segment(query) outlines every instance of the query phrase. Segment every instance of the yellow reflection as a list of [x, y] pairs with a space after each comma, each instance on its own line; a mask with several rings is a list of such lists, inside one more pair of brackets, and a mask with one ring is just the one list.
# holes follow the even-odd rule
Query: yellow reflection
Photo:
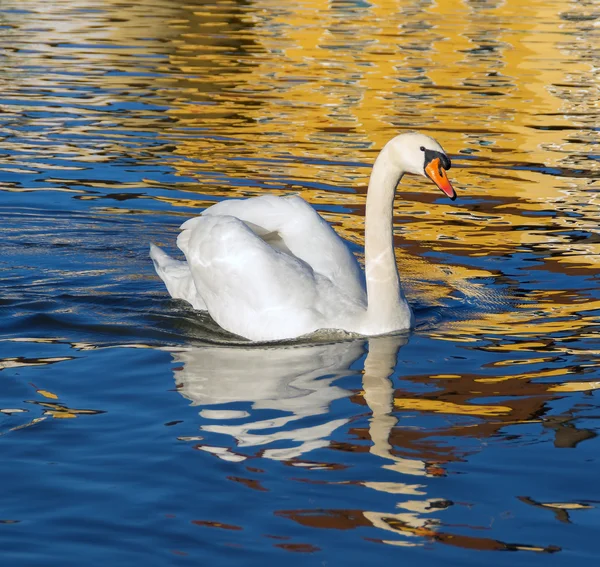
[[562, 384], [558, 384], [549, 388], [548, 391], [553, 392], [590, 392], [596, 390], [600, 388], [600, 381], [591, 381], [587, 382], [575, 381], [573, 382], [567, 382]]
[[438, 400], [418, 399], [397, 399], [393, 402], [398, 409], [424, 411], [429, 412], [462, 415], [487, 416], [497, 416], [507, 414], [511, 412], [511, 408], [504, 406], [497, 406], [475, 405], [471, 406], [451, 403]]

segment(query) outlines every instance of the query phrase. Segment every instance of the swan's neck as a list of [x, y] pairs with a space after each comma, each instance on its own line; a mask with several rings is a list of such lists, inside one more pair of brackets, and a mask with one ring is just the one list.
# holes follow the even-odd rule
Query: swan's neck
[[368, 319], [370, 323], [385, 332], [399, 328], [397, 320], [411, 317], [409, 308], [402, 291], [395, 257], [393, 241], [393, 210], [395, 189], [405, 172], [391, 161], [389, 146], [385, 146], [376, 160], [370, 178], [367, 195], [365, 221], [365, 266], [368, 303]]

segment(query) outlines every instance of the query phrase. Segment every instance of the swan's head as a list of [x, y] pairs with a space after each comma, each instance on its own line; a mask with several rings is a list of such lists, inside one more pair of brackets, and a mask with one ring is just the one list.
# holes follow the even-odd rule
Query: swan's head
[[394, 161], [406, 172], [427, 177], [452, 200], [456, 200], [456, 194], [445, 172], [451, 168], [451, 161], [439, 143], [431, 137], [418, 133], [406, 133], [397, 136], [389, 142], [390, 147]]

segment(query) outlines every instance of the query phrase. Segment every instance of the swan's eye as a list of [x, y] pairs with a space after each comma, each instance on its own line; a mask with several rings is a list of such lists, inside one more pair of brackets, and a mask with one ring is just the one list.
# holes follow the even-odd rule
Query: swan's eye
[[425, 147], [423, 145], [422, 147], [421, 145], [420, 150], [424, 152], [425, 151]]

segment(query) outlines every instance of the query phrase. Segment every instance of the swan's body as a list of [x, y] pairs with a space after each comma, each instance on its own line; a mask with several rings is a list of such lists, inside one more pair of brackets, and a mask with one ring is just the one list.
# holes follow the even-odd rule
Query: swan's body
[[392, 216], [395, 187], [406, 172], [429, 175], [448, 196], [455, 197], [444, 171], [451, 164], [437, 141], [420, 134], [403, 134], [390, 141], [380, 153], [375, 163], [369, 184], [366, 211], [364, 275], [355, 257], [335, 231], [300, 197], [278, 197], [269, 195], [243, 200], [227, 200], [209, 207], [201, 215], [183, 223], [177, 242], [187, 261], [176, 261], [152, 244], [150, 253], [156, 269], [172, 297], [186, 300], [196, 309], [207, 310], [213, 319], [226, 330], [252, 340], [276, 340], [293, 338], [322, 329], [338, 329], [362, 335], [376, 335], [409, 328], [413, 325], [412, 313], [402, 291], [394, 254]]

